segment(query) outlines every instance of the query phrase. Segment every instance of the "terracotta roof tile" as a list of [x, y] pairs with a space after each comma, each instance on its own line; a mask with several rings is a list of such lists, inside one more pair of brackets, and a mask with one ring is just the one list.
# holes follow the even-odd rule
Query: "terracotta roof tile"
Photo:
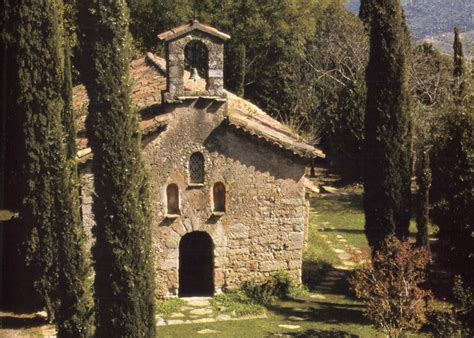
[[[324, 153], [319, 149], [307, 144], [304, 139], [287, 126], [274, 119], [250, 102], [227, 91], [228, 111], [227, 119], [229, 124], [251, 135], [261, 138], [274, 145], [290, 151], [296, 155], [306, 158], [325, 157]], [[131, 95], [132, 101], [136, 108], [142, 112], [142, 119], [140, 123], [140, 127], [145, 135], [161, 126], [165, 126], [172, 117], [172, 113], [164, 114], [155, 114], [161, 104], [161, 91], [166, 89], [166, 61], [148, 52], [145, 57], [131, 62], [131, 74], [132, 82]], [[76, 121], [78, 130], [84, 134], [84, 123], [87, 112], [88, 97], [83, 85], [73, 88], [73, 106], [77, 116]], [[190, 91], [201, 91], [205, 89], [205, 80], [194, 81], [189, 80], [189, 72], [185, 71], [185, 90]], [[82, 154], [86, 154], [87, 144], [87, 139], [78, 137], [77, 144]], [[150, 109], [156, 112], [150, 115]]]

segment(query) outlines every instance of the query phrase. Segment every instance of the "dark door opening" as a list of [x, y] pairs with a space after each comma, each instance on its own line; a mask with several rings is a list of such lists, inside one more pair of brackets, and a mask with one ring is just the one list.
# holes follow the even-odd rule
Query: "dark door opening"
[[205, 232], [192, 232], [182, 237], [179, 247], [179, 297], [202, 296], [212, 296], [214, 292], [213, 269], [213, 245], [211, 237]]

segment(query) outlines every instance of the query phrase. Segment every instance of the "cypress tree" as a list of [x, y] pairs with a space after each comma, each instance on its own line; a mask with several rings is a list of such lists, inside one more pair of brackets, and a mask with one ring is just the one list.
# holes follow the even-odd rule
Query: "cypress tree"
[[76, 151], [75, 138], [76, 134], [72, 104], [72, 78], [69, 46], [66, 41], [64, 52], [65, 56], [63, 96], [65, 103], [62, 116], [62, 126], [66, 133], [65, 138], [65, 155], [66, 161], [61, 178], [58, 194], [57, 204], [61, 223], [58, 227], [57, 233], [58, 239], [58, 285], [56, 295], [59, 301], [56, 317], [57, 337], [90, 337], [92, 333], [92, 306], [90, 275], [90, 267], [85, 246], [86, 240], [82, 225], [82, 221], [80, 213], [79, 184], [76, 161]]
[[[9, 144], [9, 156], [15, 159], [16, 174], [10, 167], [11, 184], [8, 191], [12, 194], [12, 202], [20, 214], [16, 225], [17, 230], [13, 237], [17, 242], [21, 261], [18, 261], [22, 278], [30, 276], [36, 291], [40, 296], [51, 320], [56, 321], [59, 337], [77, 337], [89, 335], [90, 319], [90, 309], [87, 293], [88, 266], [85, 257], [83, 230], [79, 213], [79, 201], [75, 160], [75, 149], [67, 150], [63, 122], [68, 114], [70, 124], [74, 124], [71, 109], [65, 102], [65, 87], [69, 90], [67, 102], [70, 103], [70, 82], [65, 82], [64, 32], [62, 22], [62, 1], [29, 0], [17, 3], [9, 8], [13, 26], [9, 28], [14, 42], [11, 46], [12, 72], [12, 95], [14, 99], [9, 101], [9, 131], [16, 144]], [[74, 132], [68, 128], [70, 142], [74, 142]], [[28, 288], [27, 281], [18, 290], [20, 294]], [[26, 304], [32, 299], [22, 299]], [[20, 268], [26, 262], [26, 269]]]
[[407, 55], [409, 44], [407, 30], [399, 0], [388, 0], [382, 1], [368, 0], [370, 8], [370, 56], [366, 71], [367, 93], [365, 128], [364, 204], [366, 222], [365, 230], [370, 246], [376, 250], [387, 236], [394, 233], [401, 239], [407, 238], [410, 215], [411, 143], [411, 124], [409, 110], [409, 95], [408, 88]]
[[128, 11], [125, 0], [92, 0], [80, 2], [79, 14], [81, 59], [83, 63], [80, 70], [89, 96], [89, 113], [86, 124], [88, 138], [94, 155], [92, 164], [94, 177], [95, 197], [93, 207], [96, 224], [94, 231], [96, 241], [92, 250], [95, 269], [95, 297], [96, 337], [155, 337], [155, 329], [153, 303], [154, 295], [154, 282], [153, 259], [151, 252], [151, 233], [149, 216], [148, 193], [144, 168], [141, 158], [141, 137], [138, 126], [138, 114], [130, 109], [130, 85], [129, 80], [130, 44]]
[[457, 27], [455, 27], [454, 30], [454, 41], [453, 45], [454, 57], [454, 69], [453, 73], [455, 78], [458, 79], [462, 77], [464, 73], [464, 57], [462, 43], [460, 39], [459, 31]]
[[[55, 220], [54, 209], [54, 195], [57, 187], [55, 177], [60, 173], [62, 160], [61, 124], [60, 115], [64, 105], [61, 94], [62, 72], [62, 57], [59, 53], [61, 42], [58, 2], [30, 1], [22, 1], [11, 7], [11, 24], [16, 23], [16, 27], [10, 27], [14, 42], [11, 50], [15, 59], [14, 65], [15, 69], [12, 79], [14, 99], [10, 108], [12, 132], [15, 142], [17, 171], [12, 178], [16, 185], [10, 187], [11, 191], [16, 190], [16, 194], [12, 194], [12, 203], [16, 203], [14, 210], [19, 211], [19, 219], [15, 225], [17, 229], [16, 237], [22, 264], [26, 263], [31, 280], [44, 302], [50, 316], [54, 317], [54, 301], [51, 295], [57, 282], [57, 272], [54, 268], [57, 255], [55, 244], [56, 238], [53, 226]], [[26, 283], [22, 281], [21, 289], [28, 289]], [[12, 146], [8, 151], [14, 151]]]
[[464, 56], [462, 43], [460, 37], [458, 27], [454, 27], [454, 40], [453, 47], [454, 57], [453, 61], [454, 65], [453, 73], [454, 77], [454, 96], [456, 104], [461, 104], [463, 100], [463, 97], [465, 93], [465, 89], [464, 72], [465, 74], [464, 65]]
[[365, 23], [363, 24], [369, 24], [369, 15], [370, 9], [369, 7], [371, 0], [360, 0], [359, 14], [359, 18]]
[[443, 133], [439, 138], [436, 148], [433, 170], [433, 179], [432, 194], [437, 197], [433, 211], [433, 220], [439, 227], [438, 237], [443, 249], [446, 253], [442, 258], [446, 261], [451, 269], [467, 278], [470, 284], [474, 286], [474, 273], [465, 267], [474, 265], [474, 256], [472, 252], [474, 245], [472, 234], [474, 230], [474, 215], [471, 210], [474, 203], [474, 170], [474, 97], [469, 89], [472, 79], [467, 78], [464, 68], [462, 46], [459, 35], [455, 33], [454, 52], [454, 69], [453, 73], [454, 79], [454, 101], [450, 111], [446, 112], [442, 119]]
[[418, 186], [417, 201], [417, 212], [416, 216], [417, 234], [416, 242], [418, 246], [428, 247], [429, 245], [428, 227], [429, 217], [429, 191], [431, 184], [431, 173], [429, 161], [429, 154], [426, 150], [421, 153], [417, 179]]

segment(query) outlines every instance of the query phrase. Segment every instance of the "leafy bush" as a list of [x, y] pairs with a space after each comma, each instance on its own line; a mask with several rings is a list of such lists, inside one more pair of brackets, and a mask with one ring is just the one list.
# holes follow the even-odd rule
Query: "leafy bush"
[[178, 311], [180, 307], [185, 305], [186, 301], [183, 300], [178, 298], [174, 298], [165, 300], [157, 301], [156, 300], [155, 307], [155, 312], [161, 314], [165, 315]]
[[429, 325], [437, 336], [449, 337], [458, 336], [472, 336], [474, 333], [474, 293], [472, 289], [463, 286], [463, 282], [460, 276], [456, 276], [454, 279], [453, 293], [454, 299], [454, 306], [445, 303], [441, 304], [437, 303], [431, 306], [429, 314]]
[[242, 287], [242, 291], [249, 297], [253, 299], [259, 303], [267, 305], [272, 303], [278, 299], [283, 299], [288, 297], [291, 289], [293, 285], [290, 275], [286, 272], [281, 271], [272, 275], [262, 282], [254, 279], [248, 281], [244, 283]]
[[390, 235], [373, 257], [372, 263], [361, 263], [361, 268], [357, 269], [349, 279], [350, 284], [358, 298], [363, 302], [366, 307], [364, 311], [365, 316], [374, 322], [377, 326], [385, 331], [390, 336], [399, 336], [405, 329], [418, 329], [426, 322], [427, 304], [426, 300], [430, 298], [431, 293], [418, 287], [426, 280], [426, 268], [431, 259], [429, 251], [424, 248], [412, 249], [411, 244], [407, 242], [402, 242]]
[[264, 308], [253, 299], [248, 296], [242, 291], [236, 291], [217, 295], [210, 300], [211, 305], [215, 313], [224, 310], [223, 312], [234, 313], [238, 317], [251, 315], [255, 315], [260, 314], [264, 312]]
[[453, 293], [455, 300], [455, 305], [453, 309], [453, 315], [461, 324], [461, 328], [462, 334], [466, 336], [470, 336], [474, 335], [474, 292], [471, 288], [463, 286], [463, 281], [459, 275], [457, 275], [454, 280]]
[[450, 337], [459, 336], [461, 331], [461, 324], [453, 315], [453, 310], [451, 305], [444, 303], [435, 303], [433, 302], [430, 306], [427, 315], [428, 322], [431, 329], [437, 336], [444, 337]]

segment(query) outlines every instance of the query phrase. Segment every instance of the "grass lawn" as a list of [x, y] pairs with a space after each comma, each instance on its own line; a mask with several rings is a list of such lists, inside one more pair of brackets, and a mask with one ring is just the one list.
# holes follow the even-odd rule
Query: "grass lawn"
[[[383, 333], [374, 329], [362, 314], [363, 306], [350, 295], [346, 281], [340, 278], [329, 292], [325, 292], [314, 298], [315, 295], [304, 292], [299, 296], [289, 300], [276, 303], [266, 310], [267, 318], [231, 321], [161, 326], [157, 327], [158, 337], [280, 337], [284, 335], [298, 337], [386, 337]], [[363, 228], [364, 224], [361, 191], [355, 190], [344, 195], [333, 195], [319, 196], [311, 199], [310, 226], [308, 236], [308, 245], [304, 254], [304, 279], [308, 288], [313, 290], [324, 277], [325, 273], [342, 263], [333, 249], [344, 249], [348, 244], [360, 249], [368, 249]], [[159, 311], [170, 314], [180, 306], [180, 301], [163, 303]], [[28, 336], [41, 336], [40, 328], [25, 329], [30, 326], [25, 323], [22, 333]], [[204, 329], [216, 331], [202, 335], [197, 332]], [[0, 330], [0, 335], [12, 333], [11, 330]], [[286, 328], [278, 325], [292, 325]], [[341, 242], [341, 236], [347, 242]], [[407, 336], [425, 336], [420, 334]], [[327, 240], [333, 242], [328, 245]]]

